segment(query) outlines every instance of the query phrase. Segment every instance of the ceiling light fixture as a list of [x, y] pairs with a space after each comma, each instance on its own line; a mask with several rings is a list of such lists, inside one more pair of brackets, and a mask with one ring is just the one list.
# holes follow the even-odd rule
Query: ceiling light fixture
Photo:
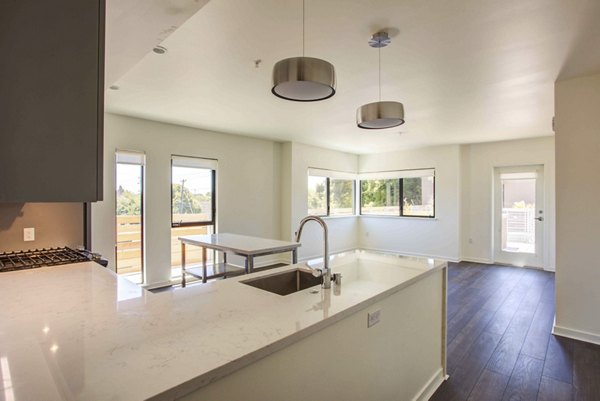
[[381, 101], [381, 48], [386, 46], [392, 42], [387, 33], [382, 31], [374, 34], [369, 41], [370, 46], [378, 49], [379, 55], [379, 101], [363, 105], [358, 108], [356, 117], [357, 127], [365, 129], [383, 129], [395, 127], [401, 125], [405, 122], [404, 117], [404, 108], [402, 103], [394, 101]]
[[273, 70], [273, 85], [271, 90], [274, 95], [287, 100], [304, 102], [319, 101], [332, 97], [336, 91], [335, 87], [336, 83], [334, 66], [330, 63], [321, 59], [304, 56], [305, 52], [305, 1], [303, 0], [302, 15], [302, 56], [284, 59], [275, 64]]

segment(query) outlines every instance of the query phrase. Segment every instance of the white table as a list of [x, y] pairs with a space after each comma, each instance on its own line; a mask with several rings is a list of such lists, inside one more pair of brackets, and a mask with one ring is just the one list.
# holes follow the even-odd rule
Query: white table
[[[177, 238], [181, 241], [182, 288], [186, 285], [185, 274], [190, 274], [201, 279], [205, 283], [208, 277], [207, 270], [207, 249], [217, 250], [223, 252], [223, 263], [219, 264], [213, 263], [213, 274], [210, 275], [211, 278], [240, 274], [233, 271], [227, 272], [227, 267], [233, 268], [227, 264], [227, 254], [230, 253], [241, 256], [245, 258], [245, 267], [243, 272], [247, 274], [253, 272], [254, 268], [254, 259], [255, 257], [287, 252], [292, 252], [292, 264], [297, 263], [297, 248], [302, 244], [295, 242], [291, 242], [227, 233], [219, 233], [221, 234], [181, 236]], [[198, 275], [192, 272], [186, 270], [186, 245], [192, 245], [202, 247], [202, 275]]]

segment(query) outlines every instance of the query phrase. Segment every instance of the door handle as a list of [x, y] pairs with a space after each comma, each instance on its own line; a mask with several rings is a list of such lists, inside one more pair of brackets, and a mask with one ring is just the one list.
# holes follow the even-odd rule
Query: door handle
[[541, 221], [540, 222], [544, 220], [542, 216], [538, 217], [536, 217], [535, 220]]

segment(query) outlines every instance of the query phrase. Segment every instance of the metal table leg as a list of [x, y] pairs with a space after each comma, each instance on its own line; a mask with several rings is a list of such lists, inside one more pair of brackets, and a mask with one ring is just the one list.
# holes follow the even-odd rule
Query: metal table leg
[[254, 256], [252, 255], [248, 255], [246, 261], [247, 259], [247, 270], [250, 272], [248, 273], [252, 273], [254, 268]]
[[184, 242], [181, 242], [181, 284], [182, 288], [186, 287], [185, 266], [186, 268], [186, 247]]
[[206, 247], [202, 247], [202, 267], [203, 271], [202, 278], [202, 282], [205, 283], [207, 282], [207, 251]]

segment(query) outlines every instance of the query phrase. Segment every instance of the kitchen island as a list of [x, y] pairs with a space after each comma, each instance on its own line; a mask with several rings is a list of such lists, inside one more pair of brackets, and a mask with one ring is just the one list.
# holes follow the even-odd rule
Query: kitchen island
[[[385, 255], [358, 251], [334, 257], [332, 269], [343, 273], [342, 285], [329, 290], [313, 287], [283, 297], [248, 285], [241, 281], [302, 267], [295, 265], [153, 295], [91, 262], [7, 273], [0, 276], [0, 362], [4, 397], [16, 400], [168, 400], [181, 398], [210, 400], [297, 399], [426, 399], [445, 377], [445, 313], [446, 263], [442, 261]], [[370, 313], [371, 327], [367, 327]]]

